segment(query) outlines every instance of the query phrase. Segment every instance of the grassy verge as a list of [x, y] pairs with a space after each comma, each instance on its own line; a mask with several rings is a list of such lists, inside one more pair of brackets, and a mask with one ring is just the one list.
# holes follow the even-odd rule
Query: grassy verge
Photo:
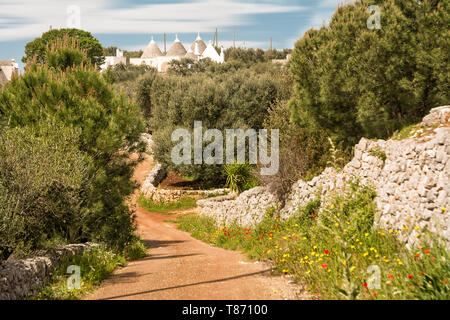
[[[450, 299], [450, 256], [448, 251], [436, 242], [425, 238], [420, 240], [422, 244], [409, 251], [398, 239], [398, 231], [378, 229], [374, 227], [374, 218], [376, 207], [373, 201], [375, 193], [370, 189], [353, 183], [345, 194], [335, 196], [319, 214], [317, 209], [320, 205], [319, 198], [299, 210], [296, 216], [286, 221], [280, 220], [277, 208], [269, 209], [264, 221], [254, 228], [246, 229], [234, 225], [217, 228], [212, 219], [198, 216], [183, 216], [178, 219], [180, 229], [191, 233], [196, 238], [217, 246], [229, 249], [239, 249], [247, 253], [251, 258], [274, 261], [276, 272], [294, 275], [297, 281], [307, 285], [310, 291], [323, 299]], [[419, 228], [411, 225], [410, 230]]]
[[168, 203], [159, 202], [155, 202], [151, 199], [149, 199], [141, 195], [138, 199], [138, 204], [144, 209], [150, 212], [155, 212], [160, 213], [171, 214], [172, 211], [185, 210], [190, 209], [196, 207], [196, 199], [189, 197], [182, 197], [179, 201]]
[[[54, 270], [46, 286], [42, 288], [38, 294], [25, 298], [32, 300], [76, 300], [93, 291], [104, 279], [108, 278], [115, 269], [126, 265], [126, 261], [136, 260], [147, 255], [147, 249], [139, 239], [135, 238], [125, 249], [122, 253], [115, 253], [102, 245], [95, 248], [78, 256], [63, 260], [60, 266]], [[72, 289], [68, 287], [68, 280], [71, 274], [68, 274], [68, 266], [78, 266], [80, 271], [80, 287]]]

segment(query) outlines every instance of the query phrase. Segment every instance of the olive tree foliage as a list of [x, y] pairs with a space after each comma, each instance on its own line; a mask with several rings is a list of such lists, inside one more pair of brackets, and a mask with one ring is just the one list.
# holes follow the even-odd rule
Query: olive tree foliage
[[[336, 141], [343, 141], [348, 145], [355, 144], [361, 136], [387, 138], [403, 126], [418, 122], [432, 108], [449, 102], [449, 96], [450, 16], [449, 1], [427, 0], [421, 1], [399, 0], [378, 0], [376, 1], [363, 1], [339, 7], [331, 19], [329, 26], [325, 26], [318, 30], [309, 30], [302, 39], [297, 42], [290, 64], [296, 83], [295, 96], [290, 105], [292, 117], [300, 126], [317, 129], [325, 129]], [[381, 20], [381, 28], [368, 28], [367, 22], [373, 12], [367, 9], [371, 5], [376, 5], [380, 8]]]
[[[85, 52], [78, 49], [76, 45], [63, 41], [50, 46], [46, 52], [46, 63], [38, 63], [36, 59], [30, 60], [23, 75], [12, 80], [0, 94], [0, 127], [17, 133], [19, 139], [23, 129], [30, 141], [36, 141], [36, 148], [42, 144], [41, 149], [35, 150], [25, 142], [21, 152], [3, 151], [6, 155], [11, 154], [11, 160], [21, 154], [25, 157], [21, 163], [35, 185], [31, 184], [27, 190], [27, 183], [19, 194], [38, 192], [43, 201], [25, 203], [22, 216], [38, 216], [45, 215], [49, 218], [59, 211], [64, 214], [64, 210], [51, 208], [69, 208], [79, 213], [73, 220], [58, 217], [53, 227], [69, 239], [82, 241], [91, 240], [103, 241], [116, 248], [122, 248], [133, 236], [134, 224], [133, 215], [125, 201], [135, 188], [135, 184], [130, 180], [137, 161], [130, 161], [130, 154], [143, 152], [143, 145], [139, 141], [140, 134], [145, 130], [139, 107], [124, 96], [116, 93], [111, 84], [91, 63]], [[34, 152], [37, 159], [41, 159], [44, 166], [48, 160], [48, 173], [61, 174], [60, 184], [32, 178], [36, 177], [47, 178], [33, 166], [38, 164], [32, 160], [27, 148]], [[69, 138], [59, 143], [52, 141], [52, 135], [43, 134], [50, 120], [55, 129], [61, 127], [63, 134], [67, 129]], [[14, 186], [23, 184], [18, 181], [3, 183], [2, 187], [10, 191], [6, 192], [16, 202]], [[20, 169], [2, 168], [2, 172], [12, 172], [12, 176], [3, 178], [3, 182], [21, 178]], [[31, 247], [36, 246], [36, 239], [23, 238], [15, 240], [26, 241]], [[65, 170], [73, 169], [69, 174], [75, 174], [80, 180], [72, 181], [73, 176], [64, 177]], [[5, 135], [9, 138], [7, 146], [13, 147], [12, 136]], [[72, 161], [61, 153], [65, 152], [73, 156]], [[60, 185], [73, 186], [73, 188], [59, 189]], [[53, 165], [63, 171], [51, 171]], [[71, 163], [77, 159], [83, 159], [82, 163]], [[50, 148], [51, 143], [55, 145], [56, 150]], [[66, 189], [75, 194], [66, 194]], [[25, 218], [26, 227], [31, 227]], [[5, 160], [6, 164], [15, 162]]]

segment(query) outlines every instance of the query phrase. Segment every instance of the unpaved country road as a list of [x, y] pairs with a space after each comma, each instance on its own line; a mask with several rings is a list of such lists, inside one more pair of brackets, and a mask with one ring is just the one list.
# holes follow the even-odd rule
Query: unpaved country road
[[[85, 299], [179, 300], [261, 300], [284, 299], [309, 299], [309, 295], [297, 285], [289, 284], [287, 278], [270, 276], [270, 267], [264, 264], [254, 263], [248, 261], [243, 254], [210, 246], [193, 238], [187, 233], [176, 229], [175, 225], [163, 221], [175, 217], [156, 213], [149, 213], [137, 206], [136, 210], [138, 233], [150, 249], [148, 257], [130, 263], [125, 267], [116, 270], [110, 278], [103, 282], [101, 286]], [[151, 169], [152, 161], [148, 158], [136, 168], [135, 180], [141, 183]], [[136, 193], [131, 201], [135, 204]]]

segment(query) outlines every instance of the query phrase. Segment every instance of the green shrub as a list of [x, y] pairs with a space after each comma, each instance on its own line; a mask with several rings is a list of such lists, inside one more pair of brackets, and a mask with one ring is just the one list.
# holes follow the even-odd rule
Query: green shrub
[[88, 171], [91, 164], [86, 153], [77, 148], [81, 132], [80, 130], [64, 126], [58, 121], [49, 119], [48, 121], [41, 120], [36, 127], [30, 126], [8, 128], [0, 133], [0, 249], [5, 260], [13, 251], [17, 254], [24, 253], [43, 247], [45, 242], [51, 242], [54, 237], [66, 239], [66, 241], [80, 241], [80, 229], [83, 224], [83, 217], [82, 206], [84, 199], [82, 195], [88, 182]]
[[387, 158], [387, 156], [384, 150], [377, 146], [368, 151], [370, 155], [378, 158], [384, 162]]
[[185, 210], [190, 209], [196, 207], [196, 199], [189, 197], [183, 197], [177, 201], [165, 203], [163, 202], [155, 202], [151, 199], [149, 199], [141, 195], [138, 199], [139, 205], [144, 209], [150, 212], [165, 213], [169, 213], [173, 211]]
[[[330, 148], [330, 144], [325, 131], [316, 131], [299, 128], [296, 124], [291, 121], [288, 105], [288, 99], [277, 101], [272, 105], [264, 122], [264, 128], [269, 129], [279, 129], [280, 135], [279, 169], [277, 174], [270, 176], [258, 176], [261, 184], [270, 186], [272, 192], [277, 193], [280, 199], [289, 194], [294, 183], [300, 179], [308, 181], [322, 172], [332, 160], [333, 155], [347, 159], [344, 152], [340, 148], [336, 148], [335, 154]], [[285, 97], [290, 97], [292, 89], [291, 77], [287, 77], [284, 81], [286, 89]]]
[[231, 249], [241, 249], [252, 258], [263, 260], [271, 260], [274, 264], [274, 272], [295, 276], [296, 281], [305, 285], [313, 295], [322, 299], [385, 299], [390, 300], [413, 299], [437, 299], [448, 300], [450, 296], [450, 254], [444, 243], [436, 236], [423, 235], [417, 245], [408, 250], [398, 238], [399, 231], [379, 229], [373, 225], [376, 208], [374, 201], [375, 191], [353, 182], [344, 193], [336, 195], [322, 204], [322, 210], [318, 213], [319, 201], [316, 200], [299, 209], [299, 214], [286, 220], [281, 220], [279, 207], [270, 208], [263, 221], [254, 228], [244, 228], [236, 225], [216, 226], [214, 219], [198, 216], [184, 216], [178, 218], [179, 228], [192, 233], [194, 237], [220, 247]]
[[[78, 134], [76, 141], [71, 141], [75, 150], [86, 157], [87, 168], [84, 173], [87, 178], [83, 182], [81, 190], [74, 192], [81, 199], [77, 206], [66, 203], [62, 205], [58, 192], [49, 192], [55, 202], [72, 210], [78, 210], [82, 218], [74, 233], [74, 238], [82, 241], [91, 240], [103, 241], [119, 250], [133, 237], [134, 221], [132, 213], [124, 201], [133, 192], [135, 185], [130, 179], [137, 161], [130, 161], [130, 154], [143, 151], [143, 143], [138, 142], [144, 127], [139, 108], [114, 91], [108, 81], [91, 64], [77, 65], [67, 68], [67, 61], [76, 56], [72, 54], [76, 47], [68, 45], [55, 50], [49, 49], [46, 55], [48, 61], [60, 61], [51, 66], [30, 61], [24, 74], [20, 77], [14, 78], [0, 94], [0, 124], [13, 128], [34, 127], [37, 131], [47, 121], [53, 120], [62, 127], [75, 130]], [[32, 207], [25, 212], [31, 215], [40, 208]], [[69, 170], [71, 161], [59, 164]]]
[[[217, 185], [223, 185], [225, 181], [224, 169], [223, 165], [175, 165], [172, 161], [171, 152], [176, 143], [171, 141], [171, 135], [175, 129], [184, 128], [192, 132], [195, 121], [202, 121], [204, 128], [218, 129], [225, 135], [225, 129], [261, 129], [267, 110], [272, 103], [286, 94], [285, 82], [278, 67], [269, 66], [260, 73], [259, 70], [247, 69], [237, 72], [229, 72], [225, 76], [218, 74], [196, 74], [186, 77], [170, 76], [164, 77], [158, 76], [152, 83], [149, 99], [145, 97], [146, 101], [151, 101], [151, 117], [149, 122], [150, 128], [153, 133], [153, 151], [155, 159], [171, 170], [198, 180], [213, 182]], [[204, 142], [204, 148], [210, 143]]]
[[239, 193], [250, 189], [255, 187], [259, 184], [257, 179], [253, 174], [252, 176], [252, 171], [253, 167], [247, 163], [241, 164], [236, 163], [231, 165], [225, 165], [225, 171], [227, 179], [226, 182], [227, 185], [231, 190]]
[[80, 49], [84, 50], [91, 63], [98, 66], [102, 65], [104, 61], [103, 48], [99, 41], [89, 32], [77, 29], [71, 29], [68, 28], [64, 29], [54, 29], [47, 32], [43, 33], [41, 37], [37, 38], [30, 42], [25, 47], [25, 52], [26, 56], [21, 59], [24, 64], [36, 58], [35, 62], [42, 64], [48, 63], [48, 49], [52, 44], [65, 38], [69, 38], [71, 43], [72, 39], [76, 40], [79, 44]]

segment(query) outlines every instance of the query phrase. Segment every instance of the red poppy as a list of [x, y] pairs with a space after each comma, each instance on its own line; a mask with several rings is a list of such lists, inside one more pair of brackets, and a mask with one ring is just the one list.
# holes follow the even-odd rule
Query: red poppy
[[432, 259], [430, 260], [435, 261], [435, 258], [433, 257], [430, 258]]
[[393, 275], [389, 275], [389, 279], [393, 279]]
[[328, 250], [324, 250], [324, 254], [327, 255], [331, 252]]
[[298, 238], [298, 236], [295, 236], [295, 240], [299, 239]]
[[446, 280], [443, 281], [445, 285], [446, 284], [449, 282]]
[[420, 272], [420, 275], [424, 275], [424, 273], [422, 272]]
[[432, 252], [429, 250], [425, 250], [424, 252], [425, 254], [429, 254]]
[[327, 267], [327, 264], [323, 264], [320, 266], [324, 269], [328, 268]]
[[375, 297], [377, 294], [378, 293], [374, 292], [371, 294]]
[[314, 217], [316, 217], [316, 214], [314, 213], [311, 215]]
[[276, 217], [276, 220], [280, 220], [280, 217]]
[[421, 256], [419, 254], [415, 254], [414, 256], [415, 258], [419, 258]]
[[412, 279], [413, 277], [413, 275], [408, 275], [407, 277], [408, 279]]
[[363, 283], [363, 287], [366, 287], [367, 289], [368, 285], [367, 283]]

